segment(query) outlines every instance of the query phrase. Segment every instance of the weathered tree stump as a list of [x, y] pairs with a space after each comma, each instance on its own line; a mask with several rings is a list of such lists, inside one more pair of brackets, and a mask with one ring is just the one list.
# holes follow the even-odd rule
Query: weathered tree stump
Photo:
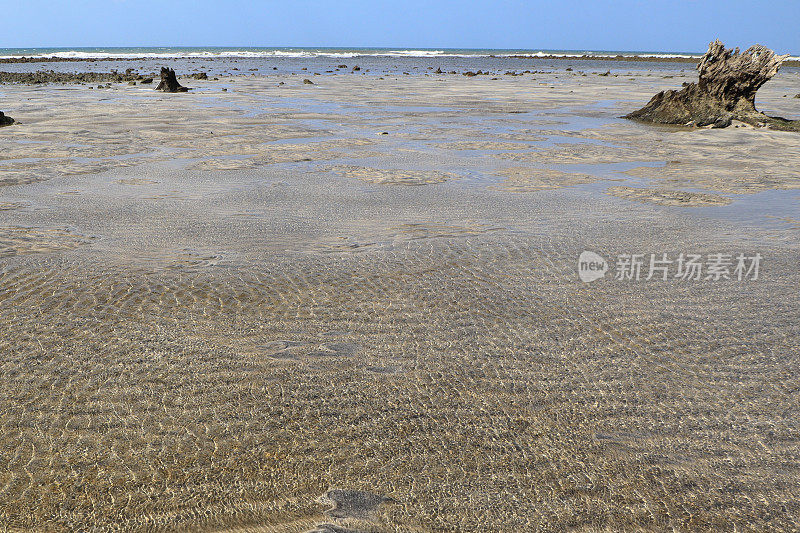
[[681, 91], [671, 90], [663, 91], [655, 95], [646, 106], [629, 114], [625, 118], [653, 123], [697, 126], [728, 127], [734, 119], [753, 125], [766, 125], [776, 129], [800, 131], [800, 121], [792, 121], [777, 117], [769, 117], [755, 109], [755, 95], [759, 88], [776, 74], [787, 55], [776, 55], [772, 50], [757, 44], [740, 54], [738, 47], [734, 50], [726, 49], [720, 40], [712, 42], [698, 65], [699, 82], [686, 85]]
[[180, 85], [177, 80], [174, 70], [169, 68], [161, 67], [161, 81], [155, 90], [159, 91], [172, 93], [181, 92], [187, 92], [189, 89]]
[[3, 112], [0, 112], [0, 127], [14, 124], [15, 120], [10, 117], [5, 116]]

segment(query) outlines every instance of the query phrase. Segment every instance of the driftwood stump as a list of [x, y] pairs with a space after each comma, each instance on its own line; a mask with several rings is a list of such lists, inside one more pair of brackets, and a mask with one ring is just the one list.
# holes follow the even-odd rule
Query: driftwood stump
[[794, 121], [768, 116], [755, 109], [755, 95], [759, 88], [776, 74], [787, 55], [777, 55], [771, 50], [760, 45], [754, 45], [741, 54], [738, 48], [730, 51], [719, 40], [712, 42], [698, 65], [699, 82], [686, 85], [681, 91], [671, 90], [663, 91], [655, 95], [645, 107], [629, 114], [625, 118], [655, 123], [699, 126], [728, 127], [734, 119], [753, 125], [767, 125], [776, 129], [800, 131], [800, 121]]
[[10, 117], [5, 116], [3, 112], [0, 112], [0, 127], [14, 124], [15, 120]]
[[181, 92], [187, 92], [189, 89], [180, 85], [177, 80], [173, 69], [162, 67], [161, 70], [161, 81], [155, 90], [159, 91], [172, 93]]

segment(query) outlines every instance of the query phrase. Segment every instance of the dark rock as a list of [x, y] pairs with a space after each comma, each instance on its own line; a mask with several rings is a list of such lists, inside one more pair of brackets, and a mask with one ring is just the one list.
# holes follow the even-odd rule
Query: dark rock
[[764, 124], [776, 129], [795, 131], [800, 131], [800, 121], [792, 121], [777, 117], [769, 117], [755, 109], [755, 97], [757, 90], [777, 73], [782, 63], [789, 55], [778, 56], [772, 51], [760, 45], [754, 45], [741, 54], [738, 48], [730, 51], [719, 40], [712, 42], [698, 65], [699, 79], [697, 83], [690, 83], [680, 90], [663, 91], [655, 95], [646, 106], [629, 114], [625, 118], [652, 123], [726, 127], [735, 119], [752, 125]]
[[161, 67], [161, 81], [155, 90], [170, 93], [187, 92], [189, 89], [180, 85], [177, 80], [174, 70], [169, 68]]
[[361, 519], [368, 519], [376, 513], [381, 505], [396, 502], [391, 498], [385, 497], [377, 494], [365, 491], [341, 489], [331, 489], [319, 499], [320, 503], [330, 503], [332, 508], [324, 512], [328, 517], [336, 519], [346, 519], [350, 518]]
[[315, 529], [306, 532], [309, 533], [359, 533], [358, 531], [344, 527], [331, 523], [324, 523], [316, 525]]
[[477, 76], [477, 73], [470, 71], [468, 71], [463, 74], [463, 75], [468, 77], [472, 77]]
[[15, 120], [10, 117], [5, 116], [3, 112], [0, 112], [0, 127], [4, 126], [8, 126], [14, 124]]
[[305, 84], [313, 85], [315, 83], [308, 79], [304, 79], [303, 82]]
[[436, 74], [441, 74], [443, 73], [441, 69], [442, 68], [438, 68], [433, 72]]
[[602, 76], [606, 77], [610, 75], [610, 71], [605, 71], [607, 72], [597, 74], [600, 76]]
[[204, 72], [201, 72], [197, 73], [193, 73], [190, 77], [196, 80], [208, 80], [208, 75]]
[[149, 77], [147, 78], [145, 78], [140, 81], [140, 84], [152, 84], [153, 82], [153, 78]]
[[712, 128], [725, 128], [731, 125], [732, 121], [732, 115], [719, 116], [716, 121], [712, 124]]
[[357, 65], [353, 67], [352, 71], [359, 71], [362, 69]]
[[336, 67], [339, 69], [346, 69], [347, 67], [347, 65], [345, 64], [341, 64]]
[[105, 82], [113, 82], [118, 83], [138, 80], [141, 76], [134, 73], [129, 73], [121, 74], [115, 71], [107, 73], [99, 72], [87, 72], [79, 73], [59, 72], [51, 71], [23, 72], [0, 72], [0, 83], [38, 84], [51, 83], [74, 83], [83, 84]]
[[796, 98], [800, 99], [800, 93], [799, 93], [795, 95], [794, 98]]

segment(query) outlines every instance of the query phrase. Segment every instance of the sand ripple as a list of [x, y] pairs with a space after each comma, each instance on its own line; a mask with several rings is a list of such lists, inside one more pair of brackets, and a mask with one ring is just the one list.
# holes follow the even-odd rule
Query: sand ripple
[[355, 178], [368, 183], [378, 184], [399, 185], [410, 185], [415, 186], [441, 183], [455, 178], [453, 175], [435, 171], [419, 171], [392, 169], [382, 169], [354, 166], [337, 166], [330, 169], [346, 177]]
[[[378, 531], [447, 529], [527, 531], [553, 523], [600, 524], [614, 530], [678, 523], [691, 530], [746, 521], [784, 529], [799, 500], [794, 481], [798, 368], [793, 357], [800, 320], [791, 300], [761, 299], [775, 283], [749, 285], [751, 298], [743, 298], [737, 285], [601, 284], [589, 291], [575, 278], [574, 261], [580, 247], [565, 243], [540, 246], [493, 231], [463, 237], [410, 240], [403, 246], [374, 253], [330, 256], [301, 254], [270, 266], [170, 270], [123, 269], [38, 255], [0, 269], [0, 374], [0, 498], [4, 522], [12, 528], [71, 530], [99, 528], [112, 530], [249, 528], [253, 531], [365, 530]], [[770, 301], [770, 322], [751, 312], [754, 301]], [[772, 268], [790, 268], [794, 259], [771, 254]], [[753, 504], [727, 513], [745, 495]], [[615, 508], [598, 516], [597, 504]]]
[[729, 197], [712, 194], [671, 190], [665, 189], [637, 188], [617, 186], [607, 189], [608, 193], [617, 197], [647, 203], [671, 206], [681, 206], [688, 207], [729, 205], [733, 200]]

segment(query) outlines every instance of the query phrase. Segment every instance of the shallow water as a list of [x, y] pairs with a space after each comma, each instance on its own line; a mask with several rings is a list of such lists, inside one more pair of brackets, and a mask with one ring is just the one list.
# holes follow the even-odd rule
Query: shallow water
[[[668, 79], [640, 75], [632, 85], [618, 78], [572, 76], [552, 90], [523, 78], [403, 77], [402, 82], [350, 75], [317, 77], [312, 87], [286, 74], [272, 79], [240, 77], [231, 83], [208, 81], [200, 95], [158, 95], [125, 85], [108, 91], [64, 91], [6, 86], [4, 99], [22, 124], [0, 130], [4, 166], [0, 199], [0, 526], [27, 529], [336, 531], [526, 530], [589, 529], [790, 529], [800, 515], [797, 347], [800, 343], [797, 203], [796, 138], [777, 132], [657, 129], [620, 121], [620, 109], [642, 103]], [[763, 254], [757, 280], [612, 279], [619, 254]], [[729, 195], [734, 201], [725, 207], [673, 207], [615, 197], [607, 189], [622, 186]], [[589, 249], [610, 262], [611, 273], [588, 285], [578, 279], [578, 256]], [[763, 99], [781, 102], [767, 85]]]

